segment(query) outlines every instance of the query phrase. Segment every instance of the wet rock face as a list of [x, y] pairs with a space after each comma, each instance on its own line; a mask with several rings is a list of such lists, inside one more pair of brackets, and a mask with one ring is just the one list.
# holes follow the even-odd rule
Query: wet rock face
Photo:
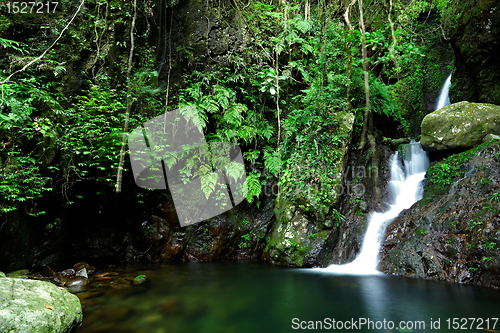
[[387, 228], [381, 251], [382, 259], [378, 269], [386, 273], [410, 277], [431, 279], [479, 285], [496, 288], [500, 287], [500, 140], [496, 140], [466, 152], [454, 156], [429, 169], [427, 182], [423, 199], [404, 212]]
[[177, 11], [181, 20], [175, 23], [180, 24], [183, 30], [177, 31], [177, 41], [183, 45], [189, 45], [194, 46], [194, 51], [199, 55], [209, 55], [213, 57], [222, 56], [230, 50], [240, 52], [245, 49], [248, 39], [244, 34], [240, 27], [245, 26], [240, 17], [237, 11], [228, 12], [225, 8], [216, 8], [209, 6], [204, 2], [189, 0], [177, 6]]
[[[246, 26], [237, 10], [231, 10], [225, 5], [215, 7], [210, 3], [204, 1], [189, 0], [180, 2], [176, 5], [172, 15], [173, 22], [172, 29], [172, 46], [177, 56], [172, 58], [172, 68], [171, 79], [176, 82], [182, 83], [181, 76], [186, 68], [194, 68], [196, 65], [199, 70], [200, 63], [208, 67], [217, 67], [219, 63], [228, 61], [232, 54], [245, 51], [250, 42], [250, 35], [247, 31]], [[159, 48], [164, 48], [163, 53], [168, 57], [167, 49], [168, 41], [167, 35], [163, 34], [159, 36]], [[164, 66], [159, 78], [166, 79], [169, 66]], [[165, 26], [169, 26], [169, 17]]]
[[427, 115], [423, 120], [421, 125], [422, 133], [421, 144], [425, 150], [441, 150], [459, 148], [469, 148], [480, 144], [485, 136], [491, 134], [500, 134], [500, 106], [483, 103], [458, 102], [447, 106]]
[[203, 222], [183, 227], [174, 219], [170, 222], [171, 210], [168, 196], [163, 194], [157, 198], [158, 204], [148, 221], [144, 222], [142, 228], [144, 246], [144, 251], [131, 247], [127, 256], [130, 261], [150, 260], [154, 262], [185, 261], [208, 261], [230, 259], [242, 259], [259, 258], [264, 247], [264, 238], [268, 231], [270, 225], [274, 220], [274, 203], [271, 197], [261, 203], [260, 209], [245, 202], [242, 203], [232, 210]]
[[452, 86], [450, 92], [450, 98], [452, 102], [465, 101], [500, 104], [500, 63], [497, 58], [500, 53], [500, 7], [497, 1], [488, 1], [463, 0], [450, 2], [450, 10], [446, 14], [445, 27], [456, 58], [455, 65], [456, 69], [452, 78]]
[[[368, 220], [372, 211], [384, 211], [387, 207], [385, 203], [390, 200], [386, 186], [390, 176], [390, 169], [389, 160], [394, 151], [387, 146], [383, 145], [378, 145], [377, 149], [379, 164], [378, 169], [366, 167], [366, 152], [362, 152], [355, 150], [351, 151], [347, 167], [344, 169], [345, 179], [344, 181], [346, 189], [341, 198], [339, 210], [343, 212], [345, 216], [344, 220], [329, 234], [328, 238], [325, 242], [322, 250], [318, 257], [318, 262], [324, 267], [334, 264], [343, 264], [351, 262], [356, 258], [360, 251], [366, 230], [368, 226]], [[380, 198], [376, 194], [376, 183], [379, 187]]]
[[371, 166], [367, 151], [352, 150], [345, 153], [342, 165], [342, 176], [338, 193], [335, 193], [337, 202], [329, 206], [344, 214], [340, 217], [325, 214], [325, 219], [318, 218], [319, 214], [311, 214], [314, 210], [314, 206], [310, 206], [309, 210], [304, 209], [305, 205], [303, 201], [298, 200], [293, 204], [289, 202], [282, 218], [277, 220], [270, 230], [263, 258], [275, 264], [299, 267], [325, 267], [331, 264], [343, 264], [353, 261], [356, 257], [360, 250], [366, 229], [370, 211], [383, 211], [387, 208], [383, 203], [389, 200], [386, 185], [390, 177], [389, 166], [389, 158], [394, 152], [389, 147], [380, 144], [382, 136], [378, 135], [376, 151], [379, 163], [376, 167]]

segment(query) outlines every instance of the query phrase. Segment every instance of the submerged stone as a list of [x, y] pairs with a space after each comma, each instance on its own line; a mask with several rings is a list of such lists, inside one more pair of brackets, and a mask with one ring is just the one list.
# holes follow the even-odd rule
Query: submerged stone
[[177, 299], [169, 299], [162, 304], [160, 309], [161, 313], [165, 314], [166, 315], [178, 315], [182, 312], [183, 308], [183, 305], [181, 301]]
[[88, 263], [84, 262], [80, 262], [76, 264], [73, 267], [74, 271], [77, 272], [84, 268], [88, 271], [90, 269], [90, 265]]
[[427, 115], [423, 120], [421, 126], [422, 133], [421, 144], [425, 150], [441, 150], [457, 148], [469, 148], [480, 144], [485, 136], [491, 134], [500, 135], [500, 106], [483, 103], [470, 103], [465, 101], [451, 104]]
[[42, 274], [47, 277], [52, 277], [57, 275], [57, 274], [49, 265], [45, 265], [43, 269]]
[[75, 276], [71, 278], [64, 284], [65, 287], [72, 288], [79, 287], [83, 287], [87, 285], [89, 281], [88, 279], [82, 276]]
[[133, 283], [135, 285], [139, 285], [144, 283], [148, 280], [146, 276], [144, 275], [138, 275], [138, 276], [134, 278]]
[[88, 278], [87, 269], [85, 268], [80, 269], [77, 273], [76, 271], [75, 276], [80, 276], [86, 278]]
[[80, 302], [78, 298], [67, 291], [47, 282], [34, 280], [29, 280], [9, 278], [2, 278], [0, 281], [0, 332], [22, 333], [55, 332], [59, 333], [70, 332], [74, 330], [81, 325], [82, 319], [82, 310]]

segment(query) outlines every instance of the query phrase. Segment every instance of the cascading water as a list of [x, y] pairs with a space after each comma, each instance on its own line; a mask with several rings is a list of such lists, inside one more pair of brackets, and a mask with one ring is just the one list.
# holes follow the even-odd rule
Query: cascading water
[[[402, 210], [410, 208], [413, 204], [422, 198], [423, 190], [421, 183], [425, 176], [429, 163], [428, 153], [424, 151], [419, 143], [412, 140], [408, 146], [402, 163], [398, 152], [391, 156], [390, 163], [390, 168], [391, 178], [388, 184], [390, 195], [392, 199], [389, 210], [384, 213], [373, 212], [370, 217], [367, 231], [365, 235], [361, 250], [358, 256], [353, 262], [342, 265], [332, 265], [320, 271], [346, 274], [367, 275], [380, 273], [377, 269], [380, 243], [386, 227], [393, 219], [397, 217]], [[436, 110], [450, 104], [449, 93], [452, 74], [450, 74], [446, 80], [441, 90], [436, 106]]]
[[449, 105], [450, 103], [449, 95], [449, 91], [451, 84], [451, 80], [452, 74], [450, 74], [446, 80], [442, 88], [437, 102], [435, 110], [438, 110], [445, 106]]
[[360, 275], [365, 274], [378, 274], [377, 268], [380, 242], [386, 227], [402, 210], [410, 208], [414, 203], [422, 198], [423, 192], [421, 184], [429, 164], [428, 154], [424, 151], [419, 143], [412, 141], [407, 147], [407, 151], [402, 163], [398, 152], [391, 156], [390, 165], [391, 178], [389, 184], [389, 190], [392, 200], [390, 204], [390, 209], [384, 213], [373, 212], [370, 217], [367, 231], [365, 235], [360, 254], [353, 262], [343, 265], [332, 265], [322, 270], [329, 272]]

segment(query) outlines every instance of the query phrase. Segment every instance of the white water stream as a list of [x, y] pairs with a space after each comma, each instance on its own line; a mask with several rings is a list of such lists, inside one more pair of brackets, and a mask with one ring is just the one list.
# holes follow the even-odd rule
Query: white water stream
[[450, 103], [449, 94], [449, 90], [451, 85], [451, 81], [452, 75], [451, 73], [446, 80], [441, 90], [436, 106], [435, 110], [438, 110], [445, 106], [449, 105]]
[[421, 147], [420, 143], [412, 141], [407, 147], [407, 159], [402, 163], [398, 152], [391, 156], [390, 161], [390, 166], [391, 177], [388, 185], [391, 199], [393, 198], [388, 211], [384, 213], [373, 212], [369, 218], [368, 227], [365, 235], [360, 254], [353, 262], [342, 265], [332, 265], [324, 269], [324, 271], [339, 273], [360, 275], [365, 274], [377, 274], [378, 257], [381, 239], [383, 236], [386, 227], [402, 210], [410, 208], [413, 204], [422, 198], [423, 192], [421, 184], [429, 164], [428, 155]]
[[[425, 176], [426, 171], [429, 165], [428, 153], [424, 151], [419, 143], [412, 140], [403, 159], [403, 164], [398, 152], [391, 156], [390, 161], [390, 168], [391, 178], [388, 184], [390, 195], [393, 201], [389, 203], [390, 209], [384, 213], [373, 212], [369, 218], [368, 226], [362, 246], [361, 251], [358, 256], [353, 262], [342, 265], [331, 265], [328, 267], [320, 270], [326, 272], [361, 275], [380, 274], [377, 270], [380, 244], [387, 225], [395, 218], [397, 217], [402, 210], [410, 208], [413, 204], [422, 198], [423, 190], [421, 183]], [[449, 93], [449, 89], [451, 85], [451, 73], [442, 87], [436, 106], [436, 110], [450, 104]]]

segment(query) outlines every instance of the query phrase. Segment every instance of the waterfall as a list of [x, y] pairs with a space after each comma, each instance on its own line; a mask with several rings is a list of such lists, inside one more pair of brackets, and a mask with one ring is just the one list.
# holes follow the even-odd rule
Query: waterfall
[[413, 204], [422, 198], [423, 194], [422, 182], [429, 164], [428, 154], [424, 151], [419, 143], [412, 140], [410, 144], [406, 146], [405, 156], [400, 157], [398, 151], [390, 157], [390, 179], [388, 186], [392, 203], [389, 201], [390, 209], [384, 213], [373, 212], [369, 218], [368, 227], [364, 239], [361, 250], [358, 256], [353, 262], [343, 265], [331, 265], [321, 271], [348, 274], [378, 274], [377, 268], [380, 245], [386, 227], [393, 219], [397, 217], [402, 210], [410, 208]]
[[[426, 171], [429, 166], [429, 162], [428, 153], [424, 151], [419, 143], [413, 140], [406, 148], [405, 156], [400, 157], [398, 151], [390, 157], [390, 172], [391, 176], [388, 186], [392, 202], [389, 202], [390, 209], [384, 213], [373, 212], [369, 218], [368, 225], [360, 253], [354, 261], [350, 263], [342, 265], [331, 265], [328, 267], [320, 270], [326, 272], [363, 275], [368, 274], [380, 274], [377, 270], [380, 245], [386, 227], [393, 219], [397, 217], [402, 210], [410, 208], [413, 204], [422, 198], [423, 194], [422, 182], [425, 177]], [[452, 72], [446, 80], [441, 90], [436, 106], [436, 110], [450, 104], [449, 91], [451, 84]]]
[[437, 111], [438, 110], [445, 106], [449, 105], [450, 103], [449, 95], [449, 91], [451, 84], [451, 80], [452, 74], [450, 74], [446, 80], [442, 88], [438, 99], [437, 102], [435, 110]]

